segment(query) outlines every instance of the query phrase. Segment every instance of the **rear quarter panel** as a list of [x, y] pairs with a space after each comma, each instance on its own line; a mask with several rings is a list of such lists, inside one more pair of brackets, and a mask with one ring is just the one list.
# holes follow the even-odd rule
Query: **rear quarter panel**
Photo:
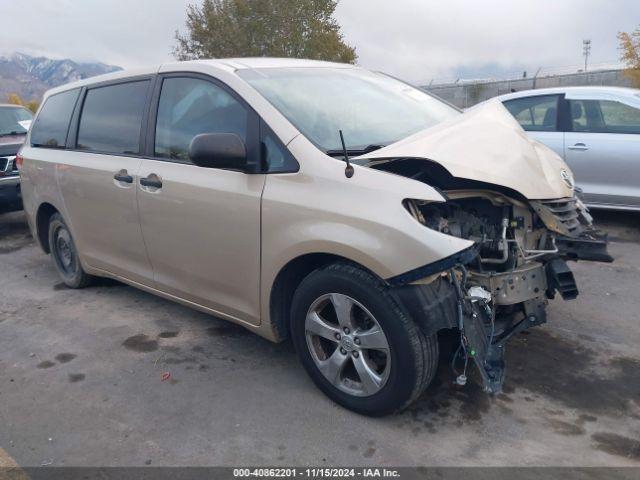
[[39, 207], [44, 203], [48, 203], [61, 212], [64, 218], [68, 218], [64, 203], [58, 184], [56, 176], [57, 161], [65, 152], [52, 149], [35, 148], [25, 145], [22, 150], [22, 155], [24, 159], [20, 172], [23, 203], [30, 229], [36, 239], [36, 217]]

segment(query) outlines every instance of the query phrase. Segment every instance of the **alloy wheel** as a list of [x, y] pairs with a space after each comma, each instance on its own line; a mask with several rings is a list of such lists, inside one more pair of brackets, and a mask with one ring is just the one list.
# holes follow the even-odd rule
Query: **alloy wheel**
[[370, 396], [380, 391], [388, 379], [391, 366], [391, 358], [388, 340], [377, 320], [362, 304], [347, 295], [331, 292], [316, 299], [309, 308], [305, 321], [305, 330], [306, 342], [316, 366], [327, 380], [340, 390], [353, 396]]

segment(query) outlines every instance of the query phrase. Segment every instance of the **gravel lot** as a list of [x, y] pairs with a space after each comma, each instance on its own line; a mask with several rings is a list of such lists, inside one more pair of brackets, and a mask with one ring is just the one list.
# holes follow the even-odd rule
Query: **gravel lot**
[[47, 257], [30, 238], [22, 213], [0, 214], [0, 446], [22, 466], [85, 466], [184, 465], [487, 465], [640, 466], [640, 215], [600, 214], [598, 218], [612, 233], [611, 253], [617, 258], [614, 264], [572, 264], [582, 294], [575, 302], [552, 301], [547, 325], [518, 336], [508, 347], [508, 377], [503, 394], [490, 398], [474, 383], [456, 391], [451, 385], [446, 365], [426, 394], [406, 413], [381, 419], [364, 418], [336, 406], [317, 390], [298, 363], [290, 344], [272, 344], [235, 326], [113, 281], [79, 291], [64, 288]]

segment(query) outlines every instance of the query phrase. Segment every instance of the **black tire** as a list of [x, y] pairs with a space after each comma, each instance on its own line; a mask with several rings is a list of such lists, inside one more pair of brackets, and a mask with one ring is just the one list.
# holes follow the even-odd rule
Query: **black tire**
[[48, 235], [50, 250], [54, 265], [61, 279], [66, 286], [74, 289], [83, 288], [91, 284], [95, 278], [85, 272], [82, 268], [76, 247], [69, 229], [59, 213], [55, 213], [50, 217]]
[[[292, 340], [302, 364], [316, 385], [329, 397], [337, 403], [358, 413], [371, 416], [381, 416], [400, 411], [416, 400], [432, 380], [437, 370], [439, 353], [436, 334], [426, 338], [418, 327], [408, 316], [389, 293], [388, 289], [380, 279], [359, 267], [345, 263], [335, 263], [310, 273], [300, 284], [292, 298], [291, 319]], [[320, 370], [307, 342], [305, 320], [310, 307], [317, 304], [317, 300], [325, 295], [334, 293], [350, 296], [368, 310], [374, 317], [386, 336], [389, 348], [390, 368], [384, 384], [376, 393], [366, 396], [359, 396], [347, 393], [328, 380]]]

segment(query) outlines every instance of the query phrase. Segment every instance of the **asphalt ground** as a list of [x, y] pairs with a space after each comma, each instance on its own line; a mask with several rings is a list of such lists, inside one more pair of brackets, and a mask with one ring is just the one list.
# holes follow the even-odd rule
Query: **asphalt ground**
[[0, 215], [0, 466], [13, 462], [19, 466], [311, 465], [470, 466], [475, 465], [640, 466], [640, 214], [600, 213], [595, 217], [611, 234], [610, 251], [616, 259], [613, 264], [583, 263], [572, 264], [581, 294], [575, 302], [551, 301], [547, 324], [519, 335], [507, 347], [508, 370], [504, 393], [491, 398], [473, 381], [463, 388], [453, 388], [447, 364], [443, 364], [435, 381], [415, 405], [401, 414], [377, 419], [360, 416], [335, 405], [317, 390], [300, 366], [290, 343], [273, 344], [239, 327], [115, 282], [107, 281], [83, 290], [69, 290], [59, 281], [50, 259], [33, 242], [21, 212]]

